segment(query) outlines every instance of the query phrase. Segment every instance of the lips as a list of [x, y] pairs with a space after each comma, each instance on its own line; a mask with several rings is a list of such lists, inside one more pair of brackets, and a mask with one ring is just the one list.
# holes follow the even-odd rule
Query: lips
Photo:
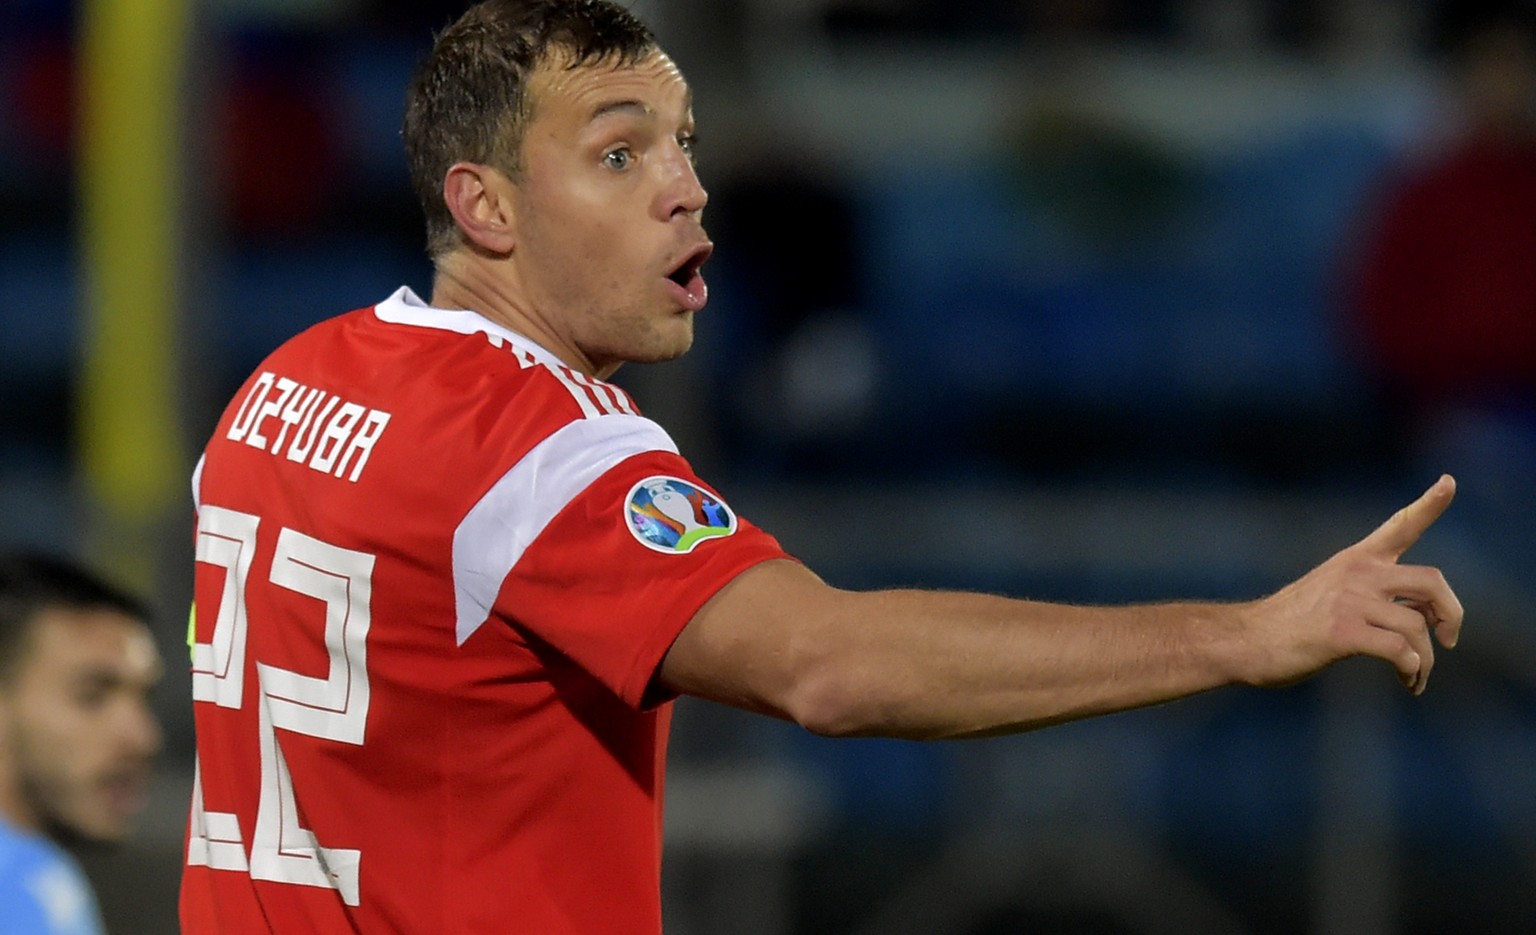
[[665, 276], [666, 284], [682, 308], [689, 311], [698, 311], [704, 307], [708, 298], [707, 284], [701, 274], [701, 268], [712, 252], [713, 245], [705, 241], [692, 248], [679, 259]]
[[146, 770], [125, 769], [111, 772], [99, 781], [97, 787], [109, 804], [109, 808], [121, 818], [131, 818], [144, 810], [148, 796], [149, 776]]

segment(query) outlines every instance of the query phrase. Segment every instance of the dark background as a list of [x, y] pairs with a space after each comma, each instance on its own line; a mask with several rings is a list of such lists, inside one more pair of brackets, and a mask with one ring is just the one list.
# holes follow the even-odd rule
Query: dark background
[[[1443, 52], [1457, 17], [1424, 0], [1325, 2], [894, 0], [653, 0], [635, 3], [694, 84], [714, 254], [697, 349], [682, 361], [618, 375], [730, 501], [839, 586], [952, 586], [1079, 602], [1258, 597], [1364, 534], [1446, 470], [1461, 478], [1462, 498], [1410, 558], [1443, 565], [1469, 611], [1462, 649], [1442, 655], [1428, 694], [1409, 699], [1382, 664], [1349, 663], [1291, 690], [1226, 692], [1008, 740], [941, 744], [820, 740], [790, 727], [684, 700], [674, 741], [666, 892], [673, 935], [716, 933], [1528, 933], [1536, 926], [1536, 708], [1533, 703], [1533, 384], [1507, 380], [1429, 396], [1406, 384], [1357, 316], [1358, 273], [1390, 193], [1452, 146], [1469, 119]], [[186, 444], [182, 477], [228, 395], [268, 350], [304, 325], [430, 281], [397, 133], [404, 84], [414, 61], [459, 4], [373, 0], [220, 0], [196, 7], [188, 38], [177, 323], [180, 395], [166, 415]], [[79, 25], [92, 11], [64, 0], [7, 0], [0, 24], [0, 543], [70, 551], [118, 567], [79, 460], [88, 280], [81, 245]], [[169, 741], [152, 812], [130, 846], [85, 856], [115, 933], [171, 932], [193, 750], [181, 623], [190, 594], [190, 500], [151, 520], [159, 544], [151, 573], [125, 562], [119, 575], [154, 593], [171, 670], [161, 704]], [[1412, 325], [1423, 347], [1451, 347], [1457, 322]]]

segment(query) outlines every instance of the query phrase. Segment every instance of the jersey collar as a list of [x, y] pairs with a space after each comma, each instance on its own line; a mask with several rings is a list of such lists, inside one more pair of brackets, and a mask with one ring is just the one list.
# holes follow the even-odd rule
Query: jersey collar
[[557, 367], [566, 366], [556, 355], [527, 337], [498, 324], [471, 310], [463, 309], [444, 309], [432, 306], [423, 300], [408, 286], [401, 286], [397, 291], [372, 309], [378, 320], [390, 323], [448, 331], [466, 335], [479, 333], [498, 338], [532, 355], [538, 362]]

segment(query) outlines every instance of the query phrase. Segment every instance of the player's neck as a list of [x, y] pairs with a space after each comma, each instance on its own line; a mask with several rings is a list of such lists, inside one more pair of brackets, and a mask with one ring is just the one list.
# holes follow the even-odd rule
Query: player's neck
[[474, 258], [460, 252], [438, 258], [429, 305], [439, 308], [471, 310], [517, 334], [524, 336], [556, 356], [569, 367], [588, 376], [603, 376], [595, 362], [568, 341], [563, 339], [544, 315], [540, 314], [516, 283], [494, 274]]

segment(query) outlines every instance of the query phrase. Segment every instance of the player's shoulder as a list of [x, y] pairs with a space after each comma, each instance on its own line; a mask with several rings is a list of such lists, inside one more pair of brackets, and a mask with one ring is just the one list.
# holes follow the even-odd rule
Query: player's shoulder
[[46, 839], [20, 832], [0, 820], [0, 920], [23, 926], [16, 931], [36, 931], [44, 933], [99, 933], [94, 897], [83, 874], [66, 853]]
[[57, 861], [62, 855], [55, 846], [39, 836], [21, 831], [0, 818], [0, 875], [7, 878], [28, 868]]
[[555, 426], [578, 419], [641, 415], [633, 399], [621, 387], [586, 375], [565, 364], [553, 352], [472, 310], [437, 308], [426, 304], [408, 288], [404, 288], [366, 311], [378, 323], [412, 340], [433, 343], [449, 355], [434, 380], [464, 401], [475, 400], [488, 407], [502, 406], [511, 395], [532, 394]]
[[378, 399], [469, 407], [492, 413], [517, 399], [520, 412], [539, 412], [556, 422], [613, 415], [641, 415], [632, 398], [622, 388], [575, 371], [547, 349], [471, 310], [436, 308], [425, 302], [408, 287], [402, 287], [382, 301], [320, 322], [287, 340], [263, 360], [242, 389], [246, 393], [286, 375], [299, 382], [368, 391]]
[[434, 308], [404, 287], [384, 301], [316, 325], [272, 353], [232, 399], [216, 430], [210, 451], [252, 449], [285, 456], [278, 466], [294, 462], [355, 483], [367, 468], [370, 476], [418, 477], [439, 467], [473, 487], [487, 484], [537, 449], [578, 461], [614, 449], [677, 450], [663, 429], [644, 417], [624, 389], [576, 371], [546, 349], [472, 311]]

